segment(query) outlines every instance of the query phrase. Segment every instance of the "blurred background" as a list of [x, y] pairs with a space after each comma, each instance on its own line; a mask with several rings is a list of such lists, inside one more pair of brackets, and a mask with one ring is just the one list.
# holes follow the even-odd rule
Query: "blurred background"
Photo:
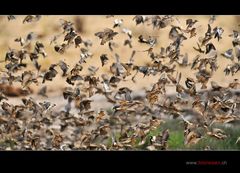
[[[81, 36], [83, 40], [91, 40], [93, 44], [89, 51], [94, 55], [88, 59], [86, 64], [83, 64], [84, 69], [92, 65], [96, 67], [100, 67], [97, 75], [100, 76], [104, 73], [109, 73], [109, 66], [115, 61], [114, 54], [118, 52], [121, 62], [127, 62], [131, 55], [133, 50], [138, 51], [134, 57], [135, 65], [145, 65], [152, 61], [144, 50], [148, 50], [149, 46], [138, 42], [138, 36], [143, 35], [144, 37], [153, 36], [157, 37], [157, 43], [153, 50], [155, 52], [160, 52], [161, 47], [166, 47], [172, 42], [168, 37], [171, 26], [161, 29], [153, 29], [152, 25], [146, 24], [148, 23], [136, 25], [135, 21], [133, 20], [134, 16], [123, 15], [106, 18], [106, 16], [96, 15], [79, 16], [75, 15], [63, 16], [59, 15], [55, 16], [49, 15], [43, 15], [39, 21], [30, 23], [23, 23], [24, 16], [16, 16], [16, 19], [8, 21], [7, 16], [0, 16], [0, 60], [4, 60], [5, 55], [9, 48], [16, 49], [20, 49], [21, 48], [19, 43], [14, 41], [15, 39], [20, 37], [25, 38], [29, 32], [33, 32], [37, 35], [37, 39], [44, 44], [48, 56], [45, 58], [39, 58], [39, 62], [42, 66], [42, 70], [45, 70], [49, 68], [50, 64], [63, 60], [70, 65], [70, 69], [80, 60], [80, 49], [73, 46], [67, 50], [64, 54], [57, 53], [54, 49], [54, 44], [50, 44], [51, 39], [55, 36], [63, 32], [60, 21], [62, 19], [73, 22], [77, 31]], [[214, 80], [223, 86], [227, 86], [229, 82], [236, 78], [240, 78], [240, 73], [238, 73], [234, 76], [225, 76], [223, 71], [227, 64], [231, 64], [231, 60], [225, 58], [219, 55], [232, 47], [232, 38], [228, 36], [232, 34], [233, 30], [239, 30], [240, 16], [230, 16], [216, 16], [216, 20], [212, 25], [212, 29], [216, 26], [224, 28], [223, 38], [219, 42], [215, 39], [211, 40], [218, 51], [218, 62], [219, 68], [210, 80]], [[185, 29], [186, 25], [186, 19], [195, 19], [199, 21], [195, 25], [197, 34], [195, 37], [185, 40], [181, 49], [181, 54], [188, 53], [190, 64], [193, 58], [198, 54], [193, 48], [193, 46], [197, 47], [197, 42], [199, 37], [203, 37], [207, 29], [210, 16], [191, 16], [183, 15], [181, 16], [175, 16], [178, 20], [178, 22], [174, 21], [173, 24], [181, 26]], [[100, 39], [94, 35], [97, 32], [102, 31], [106, 28], [112, 28], [114, 24], [114, 19], [123, 19], [123, 23], [121, 27], [114, 28], [115, 31], [120, 33], [114, 37], [113, 41], [117, 43], [117, 46], [112, 53], [108, 48], [108, 44], [100, 45]], [[159, 74], [154, 77], [150, 76], [143, 77], [143, 75], [139, 74], [136, 79], [136, 84], [132, 83], [130, 76], [127, 80], [121, 82], [119, 87], [126, 86], [137, 92], [146, 89], [150, 89], [155, 82], [159, 79]], [[61, 76], [60, 74], [51, 82], [46, 82], [49, 92], [63, 95], [58, 92], [67, 86], [69, 86]], [[182, 78], [181, 82], [185, 81], [186, 77], [190, 77], [195, 78], [195, 72], [191, 71], [190, 67], [177, 67], [178, 71], [182, 72]], [[123, 46], [124, 41], [129, 37], [125, 34], [121, 32], [123, 28], [127, 28], [131, 30], [133, 35], [132, 42], [133, 49], [127, 46]], [[99, 58], [101, 54], [107, 54], [110, 60], [109, 64], [101, 68], [101, 62]], [[33, 84], [32, 87], [35, 92], [43, 86]], [[59, 44], [63, 42], [63, 37], [59, 37], [57, 41]], [[0, 64], [1, 69], [5, 68], [3, 63]], [[86, 74], [86, 71], [81, 72]], [[210, 83], [208, 82], [208, 88]]]

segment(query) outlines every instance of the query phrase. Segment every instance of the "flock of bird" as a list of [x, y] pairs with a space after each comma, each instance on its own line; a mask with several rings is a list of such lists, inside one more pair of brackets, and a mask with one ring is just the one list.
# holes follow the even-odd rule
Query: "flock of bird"
[[[232, 48], [225, 51], [217, 50], [212, 40], [220, 41], [224, 34], [224, 29], [220, 27], [211, 28], [217, 16], [211, 16], [204, 36], [200, 36], [197, 43], [192, 47], [196, 55], [191, 63], [188, 59], [188, 53], [182, 54], [181, 49], [184, 45], [184, 41], [198, 36], [195, 24], [200, 21], [187, 18], [185, 27], [173, 25], [173, 21], [178, 21], [177, 17], [169, 15], [161, 16], [157, 15], [151, 16], [136, 15], [132, 20], [137, 25], [152, 25], [153, 29], [158, 30], [169, 27], [169, 39], [171, 43], [166, 47], [159, 50], [155, 48], [158, 39], [151, 35], [147, 37], [143, 35], [136, 36], [130, 29], [124, 28], [120, 31], [127, 36], [122, 46], [128, 46], [132, 53], [128, 62], [122, 62], [119, 54], [114, 51], [116, 46], [115, 36], [120, 34], [119, 29], [125, 24], [123, 19], [115, 19], [115, 15], [109, 15], [105, 18], [113, 18], [113, 25], [94, 34], [100, 41], [94, 43], [90, 40], [84, 40], [76, 30], [73, 22], [60, 19], [62, 33], [53, 37], [49, 44], [56, 53], [63, 54], [71, 47], [80, 50], [80, 60], [72, 67], [63, 60], [50, 65], [47, 70], [42, 70], [42, 66], [39, 62], [39, 58], [48, 58], [48, 54], [45, 50], [46, 46], [37, 39], [37, 35], [32, 32], [25, 37], [17, 37], [14, 41], [20, 44], [20, 49], [7, 49], [4, 64], [4, 69], [1, 69], [0, 114], [0, 150], [133, 150], [137, 149], [158, 150], [168, 150], [168, 141], [171, 136], [169, 129], [165, 129], [157, 135], [151, 135], [151, 132], [159, 128], [166, 120], [161, 117], [165, 116], [181, 120], [184, 125], [184, 145], [190, 145], [195, 144], [207, 135], [220, 140], [230, 137], [222, 129], [216, 128], [213, 124], [224, 124], [238, 122], [240, 118], [240, 82], [236, 77], [226, 88], [211, 80], [209, 88], [207, 84], [219, 67], [218, 62], [219, 58], [227, 58], [231, 62], [225, 68], [222, 74], [235, 76], [240, 70], [240, 33], [236, 30], [228, 37], [232, 37]], [[48, 101], [38, 102], [31, 97], [32, 92], [31, 85], [44, 86], [36, 93], [47, 99], [48, 95], [46, 83], [54, 82], [56, 76], [60, 76], [69, 85], [62, 92], [62, 97], [67, 101], [63, 111], [54, 109], [56, 104]], [[160, 79], [146, 92], [144, 97], [133, 97], [131, 86], [119, 87], [119, 83], [127, 79], [137, 86], [136, 75], [143, 77], [148, 76], [156, 76]], [[136, 52], [132, 43], [133, 38], [141, 44], [148, 46], [146, 57], [151, 63], [144, 66], [140, 66], [134, 63]], [[97, 111], [92, 108], [92, 96], [97, 94], [103, 95], [112, 106], [111, 110], [101, 109]], [[96, 58], [90, 50], [93, 44], [108, 45], [109, 51]], [[196, 74], [194, 78], [189, 77], [182, 83], [182, 73], [176, 69], [182, 67], [191, 66], [191, 71]], [[89, 58], [94, 58], [102, 63], [100, 67], [88, 66], [89, 74], [83, 76], [82, 72]], [[42, 19], [42, 15], [27, 15], [22, 23], [35, 23]], [[15, 105], [8, 101], [12, 96], [21, 96], [22, 103]], [[98, 70], [104, 66], [109, 66], [110, 74], [104, 73], [97, 77]], [[170, 96], [165, 93], [169, 85], [174, 86], [176, 94]], [[9, 15], [6, 20], [19, 20], [17, 16]], [[115, 63], [109, 64], [110, 53], [114, 55]], [[12, 90], [17, 83], [22, 85], [16, 93]], [[59, 36], [64, 36], [63, 40], [59, 42]], [[77, 109], [79, 113], [73, 113], [72, 109]], [[188, 119], [190, 113], [194, 118]], [[36, 70], [28, 70], [29, 66]], [[28, 46], [34, 45], [32, 49]], [[143, 116], [145, 120], [141, 121]]]

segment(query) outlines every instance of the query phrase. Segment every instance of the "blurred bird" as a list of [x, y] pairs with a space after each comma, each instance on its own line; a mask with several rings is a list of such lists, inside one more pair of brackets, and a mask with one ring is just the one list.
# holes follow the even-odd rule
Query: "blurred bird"
[[101, 43], [99, 44], [103, 45], [107, 42], [114, 39], [112, 38], [118, 34], [118, 32], [114, 32], [112, 29], [106, 28], [103, 32], [99, 32], [95, 33], [95, 36], [99, 37], [101, 39]]
[[142, 24], [140, 23], [144, 24], [145, 21], [149, 19], [145, 16], [140, 15], [136, 15], [133, 19], [134, 21], [135, 19], [136, 25]]
[[113, 28], [120, 27], [123, 23], [123, 19], [115, 19], [114, 22]]
[[17, 18], [13, 15], [9, 15], [7, 16], [8, 20], [8, 21], [15, 20]]
[[233, 49], [228, 49], [225, 53], [221, 53], [221, 55], [227, 58], [228, 59], [229, 59], [233, 61], [234, 60]]

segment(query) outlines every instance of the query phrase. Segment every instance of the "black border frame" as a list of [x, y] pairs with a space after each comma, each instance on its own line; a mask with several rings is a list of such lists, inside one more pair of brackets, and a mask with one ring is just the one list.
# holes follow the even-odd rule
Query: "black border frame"
[[[46, 171], [50, 166], [55, 171], [62, 170], [64, 166], [69, 173], [75, 169], [80, 173], [82, 169], [90, 170], [116, 172], [129, 171], [134, 172], [143, 171], [143, 168], [149, 172], [156, 171], [158, 172], [187, 170], [193, 172], [229, 172], [238, 168], [240, 151], [158, 151], [154, 152], [142, 151], [75, 151], [68, 152], [64, 151], [0, 151], [0, 162], [1, 168], [21, 170], [40, 171]], [[144, 2], [141, 0], [137, 2], [121, 1], [123, 0], [116, 1], [112, 0], [104, 1], [65, 1], [61, 0], [57, 1], [44, 0], [27, 2], [17, 1], [3, 1], [0, 7], [2, 15], [15, 14], [23, 14], [72, 15], [76, 14], [83, 15], [103, 15], [116, 14], [124, 15], [147, 14], [164, 14], [187, 15], [210, 15], [214, 14], [223, 15], [235, 15], [240, 13], [239, 3], [235, 0], [231, 0], [224, 3], [222, 0], [215, 1], [211, 0], [185, 0], [159, 1], [153, 0]], [[202, 165], [192, 163], [199, 161], [226, 161], [226, 165]], [[34, 169], [28, 169], [29, 165]], [[188, 165], [187, 162], [193, 162]]]

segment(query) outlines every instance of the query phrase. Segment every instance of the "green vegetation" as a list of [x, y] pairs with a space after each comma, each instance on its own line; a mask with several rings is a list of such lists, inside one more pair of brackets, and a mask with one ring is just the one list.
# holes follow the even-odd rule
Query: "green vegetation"
[[[208, 148], [212, 150], [239, 150], [240, 148], [240, 143], [235, 144], [237, 140], [240, 135], [240, 129], [235, 127], [225, 127], [222, 125], [216, 125], [213, 127], [222, 129], [226, 134], [228, 138], [222, 139], [218, 139], [214, 137], [210, 136], [206, 134], [203, 137], [197, 144], [193, 144], [188, 146], [184, 145], [184, 128], [182, 122], [179, 120], [169, 120], [164, 123], [160, 125], [160, 127], [154, 130], [149, 132], [147, 136], [146, 141], [143, 145], [136, 145], [138, 149], [144, 149], [144, 151], [149, 144], [150, 146], [150, 137], [152, 136], [156, 136], [161, 134], [163, 130], [168, 129], [169, 129], [169, 135], [168, 146], [168, 150], [204, 150]], [[138, 139], [137, 142], [141, 142]]]
[[239, 150], [240, 148], [240, 143], [236, 143], [236, 141], [240, 135], [240, 128], [236, 127], [225, 127], [222, 125], [217, 125], [214, 127], [222, 129], [226, 134], [227, 136], [228, 137], [223, 140], [218, 139], [214, 137], [208, 136], [207, 134], [203, 136], [203, 138], [196, 144], [194, 144], [190, 146], [185, 146], [184, 143], [184, 128], [182, 124], [179, 120], [170, 120], [161, 126], [160, 130], [168, 128], [169, 130], [170, 135], [168, 143], [168, 149], [171, 150], [203, 150], [208, 146], [209, 146], [211, 150]]

